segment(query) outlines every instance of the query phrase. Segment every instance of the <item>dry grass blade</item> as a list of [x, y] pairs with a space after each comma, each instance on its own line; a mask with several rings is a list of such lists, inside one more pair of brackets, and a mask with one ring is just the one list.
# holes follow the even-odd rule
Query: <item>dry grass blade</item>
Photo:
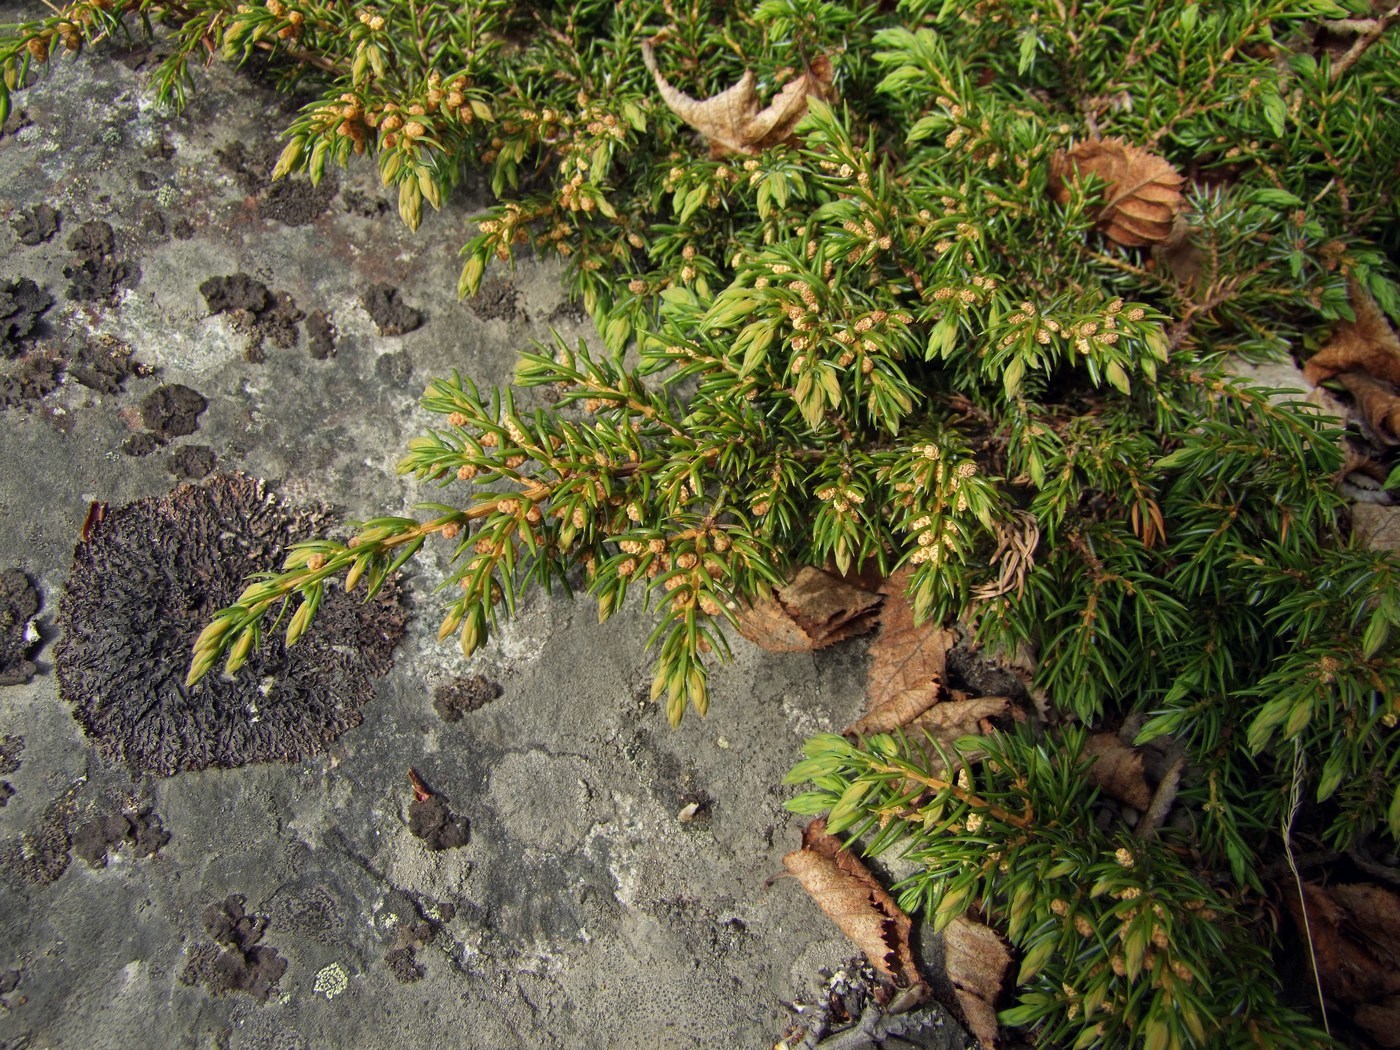
[[990, 600], [1014, 592], [1017, 598], [1021, 597], [1027, 577], [1034, 566], [1034, 556], [1040, 537], [1038, 522], [1034, 515], [1023, 511], [1016, 511], [1013, 522], [997, 522], [998, 544], [988, 563], [998, 568], [998, 578], [975, 589], [972, 596], [979, 600]]

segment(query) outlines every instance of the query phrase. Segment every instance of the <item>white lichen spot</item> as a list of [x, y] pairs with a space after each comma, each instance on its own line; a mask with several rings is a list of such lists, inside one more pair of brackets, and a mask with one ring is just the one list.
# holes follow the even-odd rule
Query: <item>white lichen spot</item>
[[337, 963], [332, 963], [317, 972], [313, 988], [315, 993], [324, 995], [328, 1000], [332, 1000], [348, 988], [348, 976], [343, 968]]

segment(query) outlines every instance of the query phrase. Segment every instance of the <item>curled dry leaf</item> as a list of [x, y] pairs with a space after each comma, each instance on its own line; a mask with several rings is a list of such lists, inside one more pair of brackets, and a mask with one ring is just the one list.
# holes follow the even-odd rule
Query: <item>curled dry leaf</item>
[[1056, 153], [1050, 160], [1050, 187], [1053, 197], [1061, 203], [1067, 203], [1072, 195], [1068, 183], [1094, 176], [1107, 183], [1103, 204], [1098, 216], [1098, 228], [1111, 240], [1128, 247], [1138, 247], [1165, 242], [1172, 237], [1175, 221], [1185, 202], [1180, 190], [1184, 177], [1166, 160], [1119, 138], [1082, 141], [1070, 150]]
[[739, 614], [739, 631], [748, 639], [763, 648], [775, 652], [799, 652], [820, 649], [873, 629], [883, 596], [852, 585], [831, 574], [812, 567], [803, 567], [787, 584], [775, 589], [771, 597], [757, 601]]
[[731, 154], [754, 154], [792, 138], [797, 124], [807, 112], [807, 98], [826, 100], [832, 97], [833, 67], [827, 56], [817, 56], [805, 71], [787, 82], [766, 108], [760, 108], [756, 87], [757, 79], [752, 70], [746, 70], [737, 84], [703, 101], [692, 98], [669, 84], [659, 71], [650, 41], [642, 44], [643, 59], [668, 107], [688, 125], [706, 137], [713, 158]]
[[1143, 755], [1140, 750], [1123, 743], [1115, 733], [1103, 732], [1090, 735], [1085, 744], [1084, 756], [1094, 760], [1089, 770], [1089, 778], [1110, 796], [1140, 811], [1146, 811], [1153, 800], [1153, 790], [1146, 780]]
[[916, 733], [925, 732], [946, 746], [963, 737], [986, 734], [990, 721], [1009, 718], [1024, 720], [1024, 715], [1005, 695], [950, 700], [932, 705], [905, 726]]
[[825, 819], [817, 818], [803, 830], [802, 847], [784, 856], [784, 865], [846, 937], [864, 953], [872, 965], [898, 989], [889, 1007], [891, 1013], [906, 1010], [926, 1000], [932, 991], [918, 970], [909, 941], [912, 922], [854, 853], [842, 847], [839, 839], [826, 833]]
[[1396, 393], [1396, 387], [1363, 372], [1343, 372], [1337, 378], [1353, 397], [1358, 412], [1372, 428], [1376, 435], [1383, 443], [1392, 445], [1400, 443], [1400, 397]]
[[[1382, 1047], [1400, 1047], [1400, 895], [1379, 886], [1361, 884], [1324, 886], [1318, 883], [1306, 883], [1303, 887], [1313, 951], [1323, 991], [1335, 1008], [1343, 1008]], [[1288, 893], [1288, 905], [1297, 926], [1303, 927], [1297, 893]]]
[[1400, 443], [1400, 357], [1400, 340], [1369, 292], [1353, 280], [1349, 285], [1349, 301], [1355, 316], [1355, 321], [1337, 323], [1328, 341], [1304, 366], [1304, 375], [1314, 386], [1334, 377], [1352, 394], [1358, 414], [1370, 425], [1377, 439], [1390, 444]]
[[1349, 299], [1356, 321], [1337, 323], [1327, 343], [1304, 364], [1304, 376], [1315, 386], [1328, 379], [1346, 372], [1361, 372], [1372, 378], [1400, 386], [1400, 341], [1369, 292], [1354, 281], [1349, 284]]
[[880, 587], [885, 599], [879, 614], [879, 634], [871, 646], [871, 663], [867, 678], [866, 713], [845, 732], [860, 735], [886, 732], [909, 723], [942, 699], [948, 652], [957, 641], [954, 631], [932, 623], [916, 624], [913, 607], [906, 594], [912, 569], [906, 566], [888, 578]]
[[993, 1048], [999, 1046], [999, 1029], [995, 1005], [1012, 960], [1006, 945], [995, 931], [985, 925], [964, 917], [957, 917], [944, 929], [945, 968], [971, 1033], [984, 1047]]

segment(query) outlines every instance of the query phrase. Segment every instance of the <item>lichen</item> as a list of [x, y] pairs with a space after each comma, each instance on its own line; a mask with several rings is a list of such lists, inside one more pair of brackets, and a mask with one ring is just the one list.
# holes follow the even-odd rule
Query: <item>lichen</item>
[[141, 500], [112, 511], [77, 548], [59, 613], [64, 639], [54, 655], [60, 688], [82, 726], [108, 756], [158, 776], [207, 767], [231, 768], [258, 761], [294, 761], [318, 752], [361, 719], [359, 708], [373, 696], [372, 680], [388, 671], [404, 620], [392, 582], [369, 603], [336, 590], [327, 594], [319, 615], [322, 629], [289, 650], [278, 637], [256, 651], [245, 672], [231, 679], [210, 676], [193, 687], [184, 686], [191, 644], [212, 613], [237, 598], [248, 574], [278, 560], [289, 542], [324, 531], [330, 524], [322, 511], [293, 512], [267, 493], [262, 482], [238, 475], [217, 475], [206, 484], [182, 486], [166, 497]]

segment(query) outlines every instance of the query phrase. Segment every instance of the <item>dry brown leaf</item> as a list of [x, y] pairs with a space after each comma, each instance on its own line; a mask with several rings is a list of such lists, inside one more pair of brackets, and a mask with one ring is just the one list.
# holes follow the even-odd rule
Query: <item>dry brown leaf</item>
[[1304, 364], [1304, 376], [1315, 386], [1327, 379], [1345, 372], [1362, 372], [1373, 378], [1400, 386], [1400, 340], [1369, 292], [1354, 281], [1349, 284], [1349, 301], [1355, 316], [1355, 322], [1341, 322], [1335, 326], [1327, 343]]
[[1105, 732], [1090, 735], [1085, 745], [1084, 756], [1095, 760], [1089, 771], [1090, 779], [1110, 796], [1140, 811], [1146, 811], [1152, 803], [1153, 791], [1145, 778], [1144, 757], [1140, 750], [1123, 743], [1115, 733]]
[[999, 1046], [999, 1029], [995, 1005], [1012, 960], [1006, 945], [995, 931], [985, 925], [961, 916], [953, 920], [944, 931], [945, 968], [971, 1033], [985, 1047], [994, 1048]]
[[1392, 444], [1400, 443], [1400, 396], [1396, 396], [1396, 387], [1363, 372], [1343, 372], [1337, 378], [1354, 398], [1357, 411], [1369, 424], [1382, 442]]
[[1108, 238], [1123, 246], [1138, 247], [1164, 242], [1171, 238], [1175, 221], [1185, 202], [1180, 190], [1185, 178], [1166, 160], [1117, 138], [1082, 141], [1069, 150], [1056, 153], [1050, 160], [1050, 190], [1057, 202], [1067, 203], [1071, 195], [1067, 182], [1094, 175], [1107, 184], [1097, 226]]
[[739, 613], [739, 631], [750, 641], [771, 652], [799, 652], [820, 649], [872, 630], [877, 622], [877, 612], [883, 600], [882, 596], [852, 585], [825, 571], [811, 567], [802, 567], [788, 583], [774, 590], [771, 597], [759, 600]]
[[845, 936], [863, 952], [872, 965], [898, 989], [889, 1011], [906, 1010], [927, 999], [932, 990], [918, 970], [909, 941], [912, 922], [854, 853], [842, 847], [840, 839], [826, 833], [825, 819], [817, 818], [804, 829], [801, 848], [786, 855], [783, 863]]
[[[1308, 924], [1320, 982], [1327, 997], [1336, 1007], [1347, 1008], [1358, 1023], [1383, 1046], [1400, 1045], [1391, 1024], [1396, 1018], [1400, 984], [1400, 895], [1379, 886], [1363, 884], [1324, 886], [1318, 883], [1305, 883], [1303, 889], [1307, 904]], [[1302, 926], [1297, 893], [1289, 893], [1286, 899], [1296, 925]]]
[[960, 737], [985, 734], [985, 721], [992, 719], [1023, 717], [1006, 696], [987, 696], [946, 701], [931, 706], [907, 724], [907, 729], [927, 732], [939, 742], [949, 746]]
[[886, 599], [879, 615], [879, 634], [870, 647], [871, 663], [867, 679], [867, 712], [845, 732], [861, 735], [885, 732], [906, 724], [943, 698], [943, 682], [948, 652], [956, 642], [956, 633], [931, 622], [916, 626], [913, 607], [906, 594], [912, 568], [906, 566], [887, 579], [880, 588]]
[[806, 113], [808, 96], [826, 100], [832, 96], [833, 66], [828, 58], [819, 55], [804, 72], [789, 80], [765, 108], [760, 109], [754, 72], [746, 70], [737, 84], [703, 101], [692, 98], [669, 84], [659, 71], [650, 41], [642, 44], [643, 59], [668, 107], [688, 125], [704, 135], [714, 158], [733, 153], [754, 154], [792, 138], [796, 125]]
[[1388, 1050], [1400, 1049], [1400, 995], [1395, 995], [1378, 1002], [1361, 1005], [1355, 1010], [1354, 1017], [1356, 1024], [1368, 1033], [1375, 1041], [1377, 1045]]

